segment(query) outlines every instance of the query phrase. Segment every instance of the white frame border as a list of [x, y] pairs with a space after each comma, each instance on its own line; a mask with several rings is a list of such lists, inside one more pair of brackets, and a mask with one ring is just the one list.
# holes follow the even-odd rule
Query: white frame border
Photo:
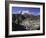
[[[9, 30], [8, 28], [9, 32], [9, 35], [16, 35], [27, 34], [32, 34], [43, 33], [43, 24], [42, 26], [43, 22], [43, 6], [41, 5], [35, 5], [29, 4], [31, 5], [26, 4], [28, 5], [24, 4], [9, 4], [9, 23], [8, 21], [9, 25]], [[30, 31], [12, 31], [12, 18], [11, 20], [12, 16], [12, 9], [13, 5], [15, 8], [15, 6], [20, 7], [33, 7], [40, 8], [40, 30]]]

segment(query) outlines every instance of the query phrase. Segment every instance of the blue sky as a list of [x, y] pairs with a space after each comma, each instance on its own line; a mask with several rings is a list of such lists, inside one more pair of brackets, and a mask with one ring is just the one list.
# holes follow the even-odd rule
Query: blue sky
[[33, 7], [35, 8], [29, 7], [12, 7], [12, 14], [19, 14], [20, 11], [24, 12], [22, 11], [28, 11], [29, 14], [38, 15], [40, 14], [40, 8], [37, 8]]

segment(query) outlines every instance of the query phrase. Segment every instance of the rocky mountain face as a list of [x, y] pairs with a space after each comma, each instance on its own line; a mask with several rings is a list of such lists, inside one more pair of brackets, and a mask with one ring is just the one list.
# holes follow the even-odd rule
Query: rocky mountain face
[[18, 24], [22, 26], [25, 26], [23, 27], [27, 30], [40, 30], [40, 15], [35, 16], [35, 15], [24, 13], [26, 14], [12, 14], [12, 23]]

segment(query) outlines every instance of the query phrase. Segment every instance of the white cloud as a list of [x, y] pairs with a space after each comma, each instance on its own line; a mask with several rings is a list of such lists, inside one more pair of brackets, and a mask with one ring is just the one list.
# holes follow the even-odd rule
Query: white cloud
[[21, 12], [22, 11], [22, 14], [27, 13], [28, 14], [39, 15], [41, 14], [39, 13], [29, 12], [28, 10], [19, 10], [21, 11], [13, 12], [13, 14], [20, 14]]
[[23, 9], [22, 14], [26, 13], [31, 14], [28, 10], [24, 10]]

